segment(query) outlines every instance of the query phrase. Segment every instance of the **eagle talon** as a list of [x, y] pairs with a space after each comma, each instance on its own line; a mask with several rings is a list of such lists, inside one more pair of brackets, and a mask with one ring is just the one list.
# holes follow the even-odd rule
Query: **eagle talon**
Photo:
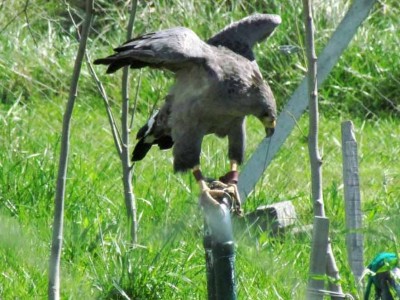
[[199, 203], [201, 207], [205, 208], [209, 208], [211, 207], [217, 209], [221, 208], [220, 207], [220, 202], [217, 200], [222, 198], [222, 197], [225, 193], [221, 190], [212, 190], [208, 188], [209, 189], [203, 189], [199, 199]]
[[231, 197], [233, 200], [232, 207], [232, 211], [239, 216], [243, 216], [243, 210], [241, 207], [241, 201], [239, 192], [236, 184], [229, 184], [228, 187], [231, 191], [232, 192]]
[[[240, 195], [236, 184], [226, 184], [220, 181], [214, 181], [209, 184], [207, 189], [203, 189], [202, 200], [207, 200], [208, 203], [212, 202], [213, 206], [220, 205], [222, 198], [228, 196], [230, 200], [230, 206], [232, 212], [239, 216], [243, 216], [243, 211], [241, 207]], [[207, 197], [203, 197], [204, 192], [208, 194]], [[211, 202], [209, 197], [213, 200]]]

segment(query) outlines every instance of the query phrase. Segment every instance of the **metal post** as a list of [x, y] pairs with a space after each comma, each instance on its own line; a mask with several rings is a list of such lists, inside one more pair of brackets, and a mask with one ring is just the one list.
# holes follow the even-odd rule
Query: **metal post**
[[346, 243], [349, 263], [354, 276], [357, 283], [361, 281], [364, 269], [363, 246], [363, 234], [361, 233], [362, 225], [362, 217], [359, 174], [357, 147], [357, 142], [355, 138], [353, 122], [347, 121], [342, 123], [341, 132], [342, 130], [342, 146], [343, 168], [343, 174], [344, 192], [345, 204], [346, 226], [347, 231], [346, 236]]
[[310, 269], [309, 274], [310, 274], [307, 292], [307, 299], [312, 300], [323, 300], [323, 295], [320, 290], [324, 290], [325, 280], [324, 282], [325, 277], [327, 254], [329, 230], [329, 219], [325, 217], [314, 216], [314, 220], [313, 233], [311, 254], [310, 265]]
[[220, 201], [220, 205], [216, 206], [210, 206], [204, 207], [205, 222], [204, 227], [204, 235], [203, 244], [205, 249], [206, 265], [207, 280], [208, 296], [208, 300], [237, 300], [234, 266], [235, 259], [233, 235], [230, 212], [231, 206], [231, 199], [227, 193]]
[[214, 273], [214, 263], [212, 249], [212, 242], [213, 240], [211, 231], [207, 224], [206, 218], [204, 218], [204, 231], [203, 244], [205, 252], [206, 267], [207, 287], [208, 300], [216, 300], [215, 278]]

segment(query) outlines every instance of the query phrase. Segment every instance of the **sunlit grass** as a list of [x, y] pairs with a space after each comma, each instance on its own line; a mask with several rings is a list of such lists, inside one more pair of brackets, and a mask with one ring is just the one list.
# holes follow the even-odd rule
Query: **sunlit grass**
[[[129, 244], [121, 180], [121, 170], [102, 102], [84, 66], [72, 124], [71, 147], [66, 195], [65, 235], [62, 259], [62, 297], [72, 299], [121, 299], [125, 293], [134, 299], [204, 299], [206, 294], [204, 258], [202, 246], [202, 216], [197, 203], [198, 188], [190, 174], [173, 174], [171, 151], [160, 152], [154, 147], [145, 159], [134, 166], [134, 186], [139, 218], [139, 246], [132, 248]], [[33, 37], [22, 14], [0, 34], [0, 173], [0, 299], [46, 299], [48, 259], [50, 248], [53, 204], [62, 116], [74, 57], [77, 48], [74, 33], [67, 19], [63, 19], [64, 5], [50, 2], [31, 2], [28, 12]], [[324, 163], [323, 180], [327, 214], [331, 221], [331, 238], [345, 291], [355, 292], [354, 283], [349, 269], [345, 247], [345, 233], [340, 136], [340, 122], [346, 119], [353, 119], [359, 144], [360, 177], [364, 217], [365, 255], [368, 260], [379, 251], [394, 251], [399, 239], [400, 156], [399, 85], [399, 62], [397, 26], [399, 6], [393, 1], [377, 4], [371, 16], [360, 30], [320, 92], [322, 113], [320, 143]], [[246, 3], [237, 1], [178, 1], [172, 5], [167, 0], [140, 3], [135, 29], [137, 33], [180, 25], [191, 27], [202, 37], [207, 38], [229, 23], [255, 11], [282, 14], [283, 23], [268, 43], [256, 46], [256, 53], [264, 76], [271, 85], [281, 107], [304, 75], [304, 64], [301, 8], [299, 3], [288, 4], [275, 1]], [[237, 245], [237, 275], [239, 299], [302, 299], [306, 288], [311, 236], [306, 234], [275, 240], [256, 229], [246, 231], [238, 225], [235, 234]], [[303, 117], [258, 184], [246, 203], [245, 210], [250, 211], [261, 205], [291, 199], [298, 214], [298, 225], [310, 224], [312, 220], [307, 141], [307, 117]], [[97, 6], [98, 14], [93, 24], [95, 31], [88, 46], [92, 58], [103, 56], [124, 40], [127, 18], [124, 4], [112, 5], [99, 1], [104, 10]], [[144, 70], [142, 74], [139, 104], [132, 135], [146, 119], [155, 105], [161, 103], [171, 83], [171, 76], [165, 78], [156, 71]], [[201, 161], [205, 174], [217, 178], [229, 168], [226, 155], [227, 141], [208, 136], [204, 142]], [[317, 3], [317, 48], [321, 50], [348, 6], [347, 1], [328, 5], [322, 1]], [[99, 68], [99, 73], [111, 98], [113, 111], [118, 117], [120, 96], [120, 75], [108, 76]], [[263, 136], [262, 129], [255, 117], [247, 121], [248, 143], [247, 160]], [[0, 14], [0, 24], [5, 24], [26, 2], [14, 0], [1, 5], [9, 14]], [[287, 56], [279, 51], [279, 45], [300, 46], [300, 52]], [[138, 72], [131, 72], [132, 96], [138, 79]]]

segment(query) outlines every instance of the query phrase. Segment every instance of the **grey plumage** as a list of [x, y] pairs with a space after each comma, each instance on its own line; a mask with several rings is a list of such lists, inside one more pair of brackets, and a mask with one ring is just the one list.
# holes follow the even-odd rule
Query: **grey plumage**
[[255, 60], [254, 54], [252, 51], [253, 46], [257, 43], [261, 42], [269, 37], [281, 22], [280, 16], [268, 14], [255, 14], [238, 21], [226, 27], [207, 41], [208, 44], [216, 46], [223, 46], [245, 57], [251, 61]]
[[[175, 83], [170, 90], [164, 104], [158, 113], [154, 115], [152, 124], [146, 130], [146, 125], [138, 132], [139, 141], [133, 153], [133, 160], [140, 160], [150, 148], [149, 143], [158, 144], [162, 149], [173, 144], [174, 166], [175, 171], [185, 171], [199, 164], [202, 140], [204, 135], [213, 133], [220, 137], [229, 137], [229, 158], [239, 163], [243, 161], [245, 142], [244, 120], [246, 115], [253, 115], [260, 119], [266, 129], [267, 135], [272, 134], [276, 116], [275, 99], [269, 87], [263, 80], [252, 51], [254, 44], [267, 38], [280, 23], [280, 17], [275, 15], [256, 14], [231, 24], [205, 43], [190, 29], [179, 27], [148, 34], [131, 40], [114, 50], [118, 53], [106, 58], [96, 60], [95, 63], [109, 65], [107, 73], [112, 73], [124, 66], [128, 65], [132, 68], [148, 67], [169, 70], [175, 73]], [[154, 141], [168, 139], [160, 144]]]

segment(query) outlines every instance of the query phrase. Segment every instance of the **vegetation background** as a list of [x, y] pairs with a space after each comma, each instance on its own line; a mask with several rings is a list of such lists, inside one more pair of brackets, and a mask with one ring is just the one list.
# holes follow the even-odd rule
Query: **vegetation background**
[[[87, 69], [84, 65], [73, 120], [66, 202], [65, 236], [62, 257], [62, 299], [204, 299], [206, 294], [204, 256], [202, 246], [202, 216], [197, 204], [198, 188], [190, 174], [173, 174], [171, 153], [152, 150], [146, 159], [134, 166], [134, 183], [139, 215], [139, 245], [132, 248], [129, 243], [119, 161], [113, 143], [103, 103]], [[0, 299], [46, 299], [54, 195], [62, 117], [77, 47], [76, 33], [67, 11], [68, 4], [77, 23], [84, 16], [83, 1], [8, 0], [0, 2]], [[359, 297], [346, 258], [340, 134], [340, 122], [351, 118], [355, 124], [359, 150], [360, 173], [364, 216], [365, 256], [368, 261], [379, 251], [398, 251], [400, 235], [400, 67], [399, 2], [395, 0], [378, 1], [320, 91], [321, 129], [320, 143], [324, 161], [324, 192], [327, 214], [331, 221], [331, 238], [345, 291]], [[279, 13], [283, 21], [272, 38], [256, 47], [255, 52], [264, 76], [271, 86], [281, 109], [306, 73], [302, 4], [297, 1], [226, 1], [184, 0], [170, 1], [139, 1], [134, 31], [134, 35], [174, 26], [187, 26], [206, 39], [231, 22], [255, 12]], [[257, 228], [247, 228], [238, 224], [236, 229], [237, 253], [237, 276], [239, 299], [303, 299], [306, 286], [311, 238], [309, 234], [274, 239]], [[309, 224], [312, 220], [307, 142], [307, 117], [303, 117], [247, 201], [244, 209], [249, 212], [258, 206], [291, 199], [298, 213], [298, 225]], [[88, 49], [91, 58], [103, 57], [124, 41], [129, 1], [98, 0]], [[135, 94], [139, 77], [141, 82], [132, 136], [163, 99], [171, 83], [171, 76], [153, 70], [131, 71], [131, 95]], [[315, 0], [316, 49], [321, 51], [352, 1]], [[227, 170], [226, 141], [209, 136], [203, 144], [202, 165], [206, 174], [217, 177]], [[116, 116], [120, 110], [120, 74], [106, 77], [104, 68], [98, 66], [97, 71], [107, 89]], [[262, 129], [255, 119], [248, 118], [248, 158], [262, 138]]]

